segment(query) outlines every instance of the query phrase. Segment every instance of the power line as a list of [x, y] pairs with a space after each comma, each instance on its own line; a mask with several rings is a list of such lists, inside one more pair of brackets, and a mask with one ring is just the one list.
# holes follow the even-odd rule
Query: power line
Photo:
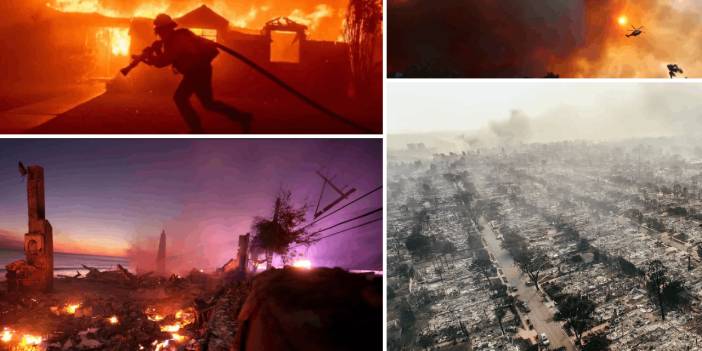
[[383, 188], [382, 184], [374, 189], [364, 194], [357, 198], [356, 198], [343, 206], [317, 219], [302, 227], [301, 229], [304, 229], [326, 218], [343, 209], [352, 204], [373, 193]]
[[319, 230], [309, 234], [309, 236], [312, 236], [319, 233], [333, 228], [347, 223], [376, 213], [382, 211], [383, 207], [380, 207], [375, 209], [358, 216], [343, 221], [338, 223]]
[[[340, 222], [322, 229], [321, 229], [309, 234], [310, 237], [325, 231], [339, 226], [356, 220], [361, 218], [366, 217], [378, 212], [381, 212], [383, 208], [380, 207], [360, 215]], [[171, 257], [177, 257], [185, 255], [185, 253], [180, 254], [182, 255], [168, 256]], [[231, 240], [233, 241], [222, 242], [225, 243], [233, 243], [237, 240]], [[195, 247], [205, 246], [204, 244], [200, 244]], [[194, 249], [188, 252], [196, 251]], [[314, 239], [317, 240], [322, 240], [320, 239]], [[355, 228], [354, 226], [350, 228]], [[326, 237], [321, 238], [327, 238]], [[296, 246], [291, 246], [294, 247]]]
[[[350, 230], [356, 229], [363, 226], [382, 220], [382, 216], [381, 218], [377, 218], [354, 226], [352, 227], [346, 228], [342, 230], [315, 239], [315, 243], [327, 238], [341, 234]], [[298, 244], [293, 246], [289, 248], [293, 248], [305, 245], [307, 244]]]

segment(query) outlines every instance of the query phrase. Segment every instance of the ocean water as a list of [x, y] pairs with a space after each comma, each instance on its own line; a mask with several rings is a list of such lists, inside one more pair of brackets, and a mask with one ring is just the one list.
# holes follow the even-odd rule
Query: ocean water
[[[129, 269], [129, 263], [126, 258], [105, 256], [101, 256], [77, 254], [54, 253], [54, 276], [61, 274], [74, 276], [78, 270], [82, 274], [89, 272], [82, 267], [82, 264], [104, 270], [116, 269], [117, 265], [120, 264]], [[5, 266], [14, 261], [25, 258], [23, 250], [0, 249], [0, 280], [5, 280], [5, 275], [6, 271]]]

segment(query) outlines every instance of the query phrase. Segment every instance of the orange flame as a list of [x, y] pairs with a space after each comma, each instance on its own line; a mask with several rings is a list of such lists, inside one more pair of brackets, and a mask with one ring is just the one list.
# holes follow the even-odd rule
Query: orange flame
[[5, 342], [3, 343], [8, 343], [12, 340], [13, 336], [13, 331], [8, 328], [4, 328], [2, 332], [0, 337], [0, 341]]
[[76, 311], [79, 307], [80, 309], [81, 304], [68, 304], [65, 308], [66, 313], [71, 314], [75, 314]]
[[307, 259], [302, 259], [294, 262], [293, 262], [292, 266], [297, 268], [310, 269], [311, 269], [312, 265], [311, 261]]
[[[345, 10], [345, 2], [340, 0], [334, 0], [313, 5], [304, 0], [297, 0], [292, 3], [280, 2], [274, 2], [274, 4], [253, 5], [246, 7], [232, 5], [225, 1], [215, 1], [207, 4], [214, 11], [227, 19], [232, 27], [240, 28], [261, 29], [268, 20], [278, 17], [288, 17], [293, 20], [309, 27], [310, 35], [320, 39], [335, 40], [340, 38], [340, 34], [343, 30], [343, 21]], [[145, 0], [130, 6], [115, 6], [115, 1], [93, 0], [47, 0], [46, 6], [61, 12], [84, 13], [96, 13], [104, 16], [116, 18], [132, 18], [136, 17], [153, 18], [160, 13], [167, 13], [174, 18], [180, 17], [203, 4], [198, 0], [182, 0], [177, 2], [170, 0]]]

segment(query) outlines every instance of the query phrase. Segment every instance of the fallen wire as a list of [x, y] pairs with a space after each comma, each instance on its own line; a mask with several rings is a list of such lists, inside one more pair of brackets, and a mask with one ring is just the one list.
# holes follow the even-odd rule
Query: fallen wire
[[213, 42], [213, 44], [233, 57], [239, 60], [275, 83], [307, 104], [330, 117], [355, 128], [363, 131], [367, 133], [373, 133], [373, 130], [363, 126], [329, 109], [317, 102], [313, 100], [286, 83], [278, 77], [256, 63], [247, 57], [236, 51], [219, 43]]

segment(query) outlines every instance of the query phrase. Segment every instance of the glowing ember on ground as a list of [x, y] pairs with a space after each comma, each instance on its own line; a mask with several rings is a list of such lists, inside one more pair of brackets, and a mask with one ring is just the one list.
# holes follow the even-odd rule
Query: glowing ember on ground
[[65, 307], [65, 311], [70, 314], [75, 314], [76, 310], [82, 305], [78, 304], [70, 304]]
[[154, 346], [155, 346], [155, 351], [159, 351], [164, 350], [169, 346], [169, 340], [168, 340], [161, 342], [155, 341], [151, 344]]
[[113, 316], [108, 319], [109, 323], [115, 325], [113, 324], [118, 324], [119, 322], [118, 318], [115, 316]]
[[7, 328], [4, 328], [0, 337], [0, 340], [5, 343], [7, 343], [11, 341], [13, 337], [13, 331]]
[[617, 21], [618, 21], [619, 25], [623, 26], [627, 24], [628, 22], [628, 18], [625, 16], [620, 16]]
[[36, 336], [27, 334], [24, 334], [20, 342], [21, 347], [22, 346], [37, 346], [41, 344], [43, 340], [44, 339], [40, 336]]
[[292, 266], [294, 267], [307, 269], [311, 269], [312, 265], [310, 260], [304, 259], [300, 260], [298, 260], [294, 262], [293, 262]]
[[159, 314], [155, 308], [148, 308], [145, 312], [146, 315], [149, 320], [156, 322], [162, 321], [165, 317], [163, 315]]
[[165, 332], [171, 332], [171, 333], [179, 331], [181, 327], [180, 324], [175, 324], [171, 325], [166, 325], [161, 327], [161, 330]]
[[172, 337], [174, 341], [178, 342], [182, 342], [186, 340], [186, 337], [177, 333], [172, 333]]

